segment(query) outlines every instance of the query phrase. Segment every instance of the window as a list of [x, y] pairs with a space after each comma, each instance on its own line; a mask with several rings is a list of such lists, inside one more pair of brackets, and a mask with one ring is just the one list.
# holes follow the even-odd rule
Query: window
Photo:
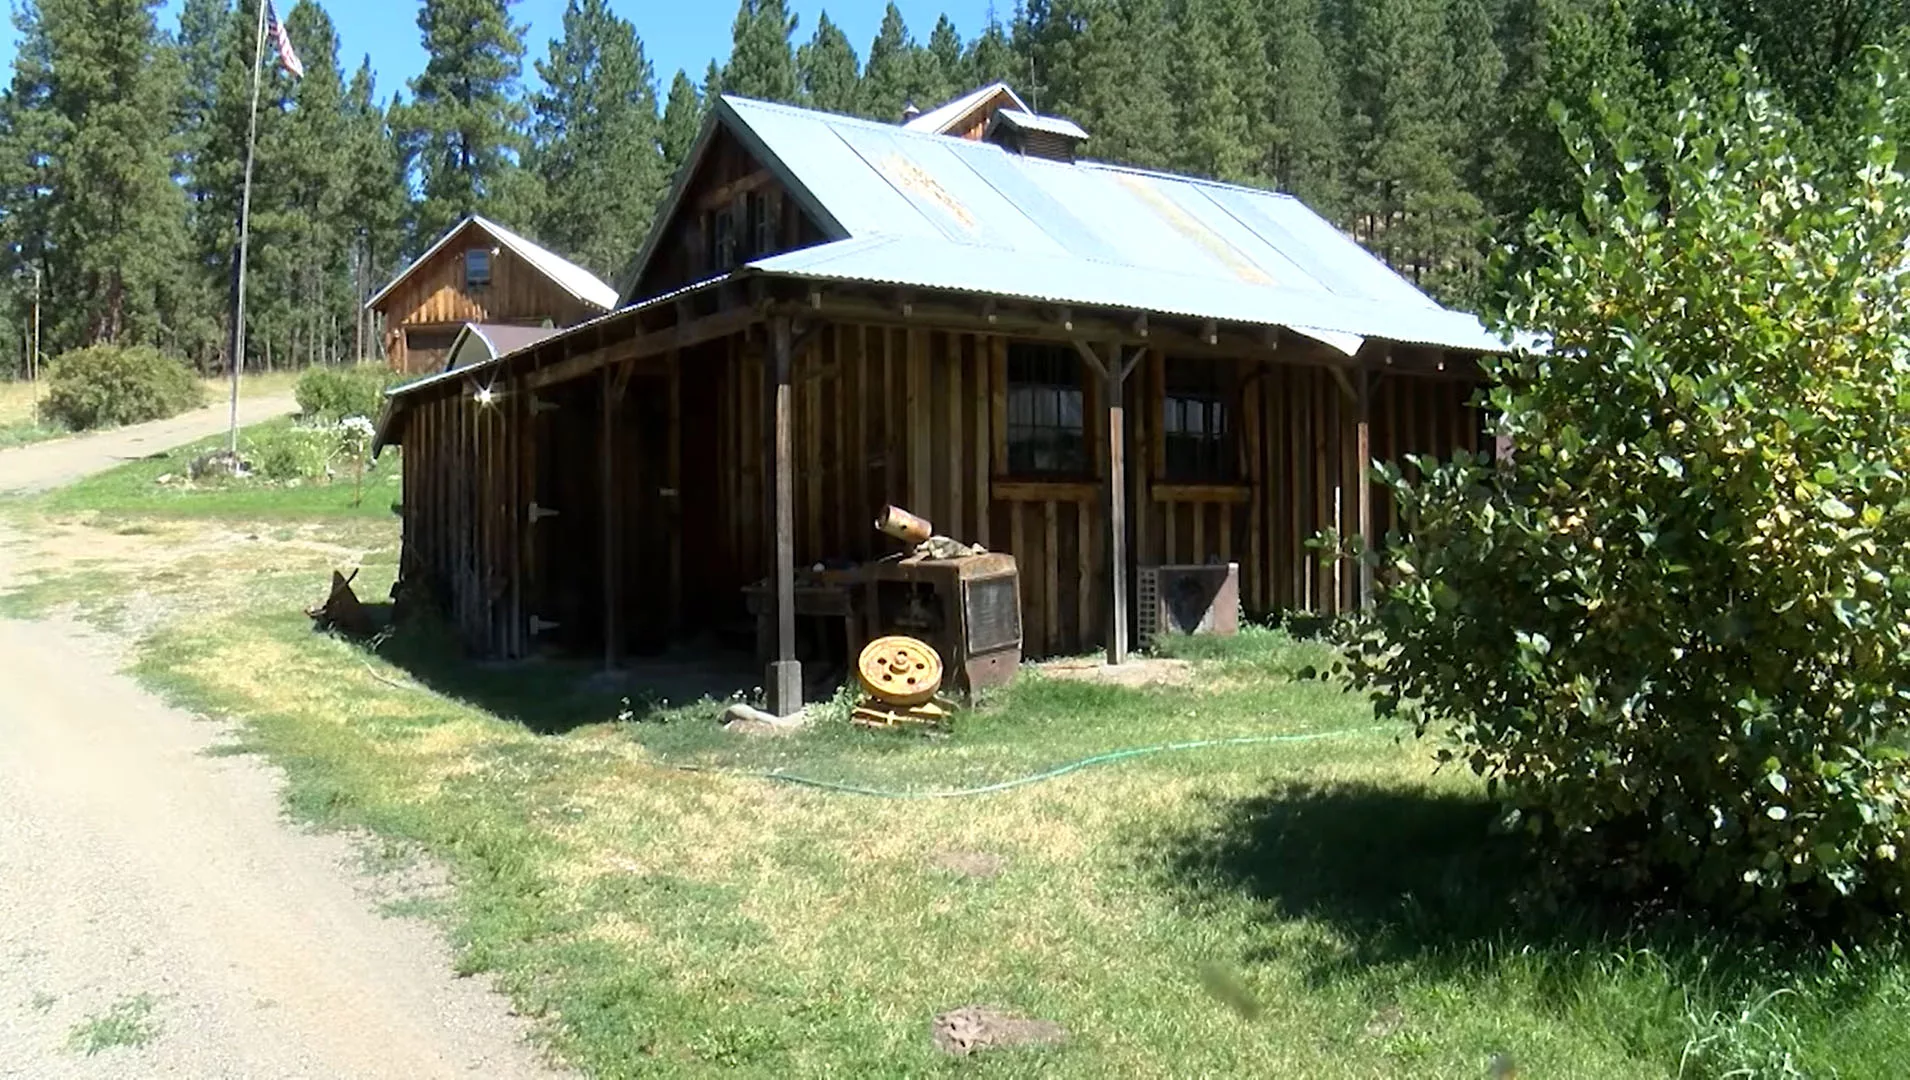
[[748, 218], [747, 227], [747, 257], [754, 258], [773, 254], [778, 250], [779, 202], [770, 192], [754, 191], [747, 196], [746, 213]]
[[1170, 359], [1166, 364], [1162, 427], [1165, 450], [1166, 480], [1184, 483], [1223, 483], [1235, 481], [1237, 473], [1231, 435], [1231, 413], [1229, 388], [1220, 365], [1211, 362]]
[[465, 252], [465, 285], [470, 288], [487, 287], [492, 283], [492, 259], [490, 250], [481, 248], [472, 248]]
[[737, 265], [737, 247], [736, 224], [732, 211], [725, 209], [713, 213], [710, 233], [711, 241], [710, 265], [715, 272], [727, 272]]
[[1011, 475], [1086, 475], [1089, 470], [1085, 434], [1079, 357], [1068, 347], [1010, 343], [1007, 358], [1007, 429], [1008, 469]]

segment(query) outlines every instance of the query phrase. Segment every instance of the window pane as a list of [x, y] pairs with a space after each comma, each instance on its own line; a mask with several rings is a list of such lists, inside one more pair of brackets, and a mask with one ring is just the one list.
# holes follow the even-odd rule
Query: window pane
[[1062, 391], [1061, 398], [1060, 422], [1062, 427], [1079, 432], [1083, 427], [1083, 410], [1082, 393], [1078, 390]]

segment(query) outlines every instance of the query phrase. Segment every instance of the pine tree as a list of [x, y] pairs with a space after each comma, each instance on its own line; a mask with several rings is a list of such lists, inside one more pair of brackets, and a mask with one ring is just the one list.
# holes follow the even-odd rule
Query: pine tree
[[519, 226], [529, 218], [536, 196], [520, 167], [526, 111], [518, 95], [523, 49], [520, 29], [509, 19], [510, 0], [424, 0], [417, 20], [428, 59], [423, 73], [409, 82], [413, 99], [401, 111], [408, 152], [415, 157], [422, 197], [416, 211], [414, 246], [429, 244], [464, 216], [479, 212]]
[[291, 365], [336, 361], [342, 353], [341, 333], [354, 302], [350, 279], [350, 250], [352, 175], [359, 163], [352, 159], [344, 82], [338, 65], [336, 32], [329, 16], [313, 0], [300, 0], [284, 15], [287, 32], [304, 67], [303, 77], [287, 81], [283, 122], [275, 126], [273, 143], [261, 152], [270, 164], [264, 176], [255, 179], [255, 199], [278, 209], [277, 245], [253, 248], [258, 294], [268, 303], [259, 310], [274, 317], [274, 353]]
[[1324, 213], [1337, 214], [1346, 199], [1341, 176], [1343, 161], [1341, 98], [1337, 75], [1322, 38], [1322, 14], [1319, 0], [1269, 0], [1264, 9], [1270, 75], [1266, 138], [1269, 152], [1262, 169], [1266, 179]]
[[926, 48], [919, 54], [912, 91], [918, 107], [926, 110], [951, 99], [968, 89], [964, 72], [962, 38], [951, 20], [945, 14], [939, 19], [930, 35]]
[[1246, 0], [1183, 0], [1170, 45], [1173, 97], [1182, 110], [1182, 139], [1175, 156], [1180, 167], [1198, 174], [1232, 180], [1250, 179], [1263, 159], [1266, 88], [1270, 80], [1260, 28]]
[[834, 113], [854, 113], [861, 89], [858, 59], [852, 45], [841, 29], [823, 12], [819, 17], [812, 39], [798, 50], [797, 61], [801, 100], [808, 107]]
[[1168, 167], [1172, 160], [1171, 151], [1182, 139], [1173, 96], [1169, 51], [1158, 48], [1134, 48], [1131, 44], [1159, 34], [1169, 21], [1170, 0], [1116, 0], [1111, 7], [1099, 11], [1087, 29], [1088, 73], [1082, 85], [1081, 112], [1074, 116], [1092, 135], [1087, 148], [1095, 158], [1151, 167]]
[[564, 13], [562, 38], [551, 42], [549, 57], [535, 65], [544, 86], [531, 97], [534, 112], [532, 165], [542, 182], [547, 197], [535, 228], [539, 240], [603, 275], [615, 274], [641, 245], [666, 181], [653, 71], [633, 24], [611, 13], [605, 0], [571, 0]]
[[[29, 279], [37, 272], [42, 303], [58, 297], [58, 283], [52, 277], [50, 244], [53, 171], [67, 128], [52, 106], [51, 49], [36, 4], [29, 0], [13, 8], [17, 39], [12, 79], [0, 103], [0, 242], [12, 257], [5, 268]], [[8, 290], [7, 305], [15, 330], [28, 324], [34, 286], [19, 281], [20, 287]], [[23, 345], [19, 370], [28, 368]], [[11, 273], [0, 284], [16, 284]], [[49, 354], [55, 351], [46, 341]]]
[[759, 100], [793, 103], [797, 98], [796, 59], [790, 40], [797, 24], [796, 17], [787, 13], [782, 0], [743, 0], [733, 24], [733, 50], [722, 76], [724, 92]]
[[1461, 295], [1474, 284], [1483, 232], [1483, 209], [1476, 195], [1463, 187], [1453, 124], [1451, 45], [1440, 0], [1349, 0], [1346, 10], [1350, 63], [1346, 86], [1352, 157], [1350, 205], [1357, 233], [1398, 269], [1444, 295]]
[[986, 15], [986, 25], [980, 34], [968, 44], [964, 57], [964, 84], [973, 88], [1001, 81], [1014, 84], [1021, 73], [1018, 60], [1006, 30], [991, 3]]
[[171, 288], [184, 252], [184, 198], [173, 177], [174, 151], [168, 123], [153, 118], [174, 116], [183, 81], [178, 57], [158, 35], [154, 14], [160, 0], [134, 0], [105, 6], [90, 0], [41, 0], [36, 16], [48, 72], [46, 103], [59, 128], [47, 158], [49, 270], [60, 300], [50, 310], [53, 350], [98, 342], [176, 344], [162, 333], [168, 306], [179, 300]]
[[862, 99], [860, 109], [863, 115], [890, 122], [900, 119], [905, 105], [909, 104], [916, 79], [914, 68], [917, 51], [900, 10], [892, 2], [887, 5], [876, 37], [870, 46], [864, 71]]
[[187, 0], [181, 11], [177, 42], [185, 79], [177, 128], [178, 173], [187, 199], [187, 232], [192, 241], [192, 264], [181, 276], [180, 286], [191, 297], [174, 324], [185, 355], [203, 370], [215, 370], [223, 363], [227, 297], [221, 273], [225, 263], [199, 241], [210, 229], [204, 218], [210, 194], [205, 163], [223, 54], [225, 32], [232, 15], [232, 0]]
[[686, 162], [700, 131], [703, 113], [709, 102], [699, 92], [696, 86], [683, 70], [679, 69], [672, 82], [662, 115], [660, 138], [667, 174], [674, 175]]
[[351, 159], [347, 246], [354, 307], [354, 358], [361, 360], [374, 358], [382, 339], [361, 304], [402, 268], [399, 256], [404, 247], [410, 203], [406, 165], [400, 152], [388, 108], [380, 106], [370, 59], [366, 57], [352, 78], [346, 93], [347, 149]]

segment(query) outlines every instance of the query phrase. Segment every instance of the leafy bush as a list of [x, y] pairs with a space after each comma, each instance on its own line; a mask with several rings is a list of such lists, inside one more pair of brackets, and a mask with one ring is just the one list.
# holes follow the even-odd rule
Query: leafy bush
[[99, 345], [66, 353], [49, 366], [46, 394], [39, 407], [43, 419], [75, 431], [168, 418], [205, 403], [205, 389], [186, 364], [149, 347]]
[[1910, 897], [1910, 768], [1903, 746], [1910, 695], [1910, 434], [1910, 193], [1889, 132], [1907, 130], [1893, 103], [1910, 89], [1888, 62], [1866, 116], [1868, 156], [1856, 163], [1813, 156], [1747, 69], [1733, 74], [1715, 102], [1688, 105], [1670, 130], [1639, 139], [1607, 115], [1596, 139], [1567, 130], [1587, 177], [1583, 218], [1545, 221], [1531, 234], [1542, 256], [1516, 283], [1510, 322], [1549, 335], [1550, 347], [1488, 362], [1490, 404], [1515, 453], [1495, 466], [1463, 455], [1415, 483], [1384, 469], [1411, 535], [1389, 538], [1380, 602], [1347, 653], [1356, 681], [1373, 690], [1379, 709], [1449, 733], [1441, 758], [1469, 764], [1507, 801], [1507, 820], [1545, 839], [1560, 881], [1709, 906], [1756, 919], [1858, 931], [1901, 916]]
[[353, 416], [375, 419], [382, 409], [384, 392], [391, 383], [391, 375], [387, 369], [374, 365], [361, 365], [354, 367], [313, 367], [302, 373], [294, 392], [303, 417], [313, 421], [334, 422]]
[[328, 479], [333, 461], [340, 452], [340, 436], [337, 428], [300, 423], [263, 429], [249, 438], [247, 455], [253, 474], [268, 480], [281, 481], [297, 480], [310, 481]]

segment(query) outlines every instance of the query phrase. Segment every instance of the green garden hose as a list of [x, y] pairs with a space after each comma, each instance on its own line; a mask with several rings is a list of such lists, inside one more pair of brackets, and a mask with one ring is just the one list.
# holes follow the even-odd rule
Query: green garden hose
[[1236, 737], [1161, 744], [1115, 751], [1089, 757], [1036, 774], [973, 788], [925, 791], [900, 791], [866, 787], [775, 771], [733, 770], [690, 765], [673, 766], [680, 771], [706, 773], [734, 778], [767, 780], [840, 793], [891, 799], [948, 799], [989, 795], [1058, 778], [1089, 767], [1159, 753], [1218, 747], [1317, 741], [1389, 730], [1383, 727], [1375, 726], [1327, 732]]

